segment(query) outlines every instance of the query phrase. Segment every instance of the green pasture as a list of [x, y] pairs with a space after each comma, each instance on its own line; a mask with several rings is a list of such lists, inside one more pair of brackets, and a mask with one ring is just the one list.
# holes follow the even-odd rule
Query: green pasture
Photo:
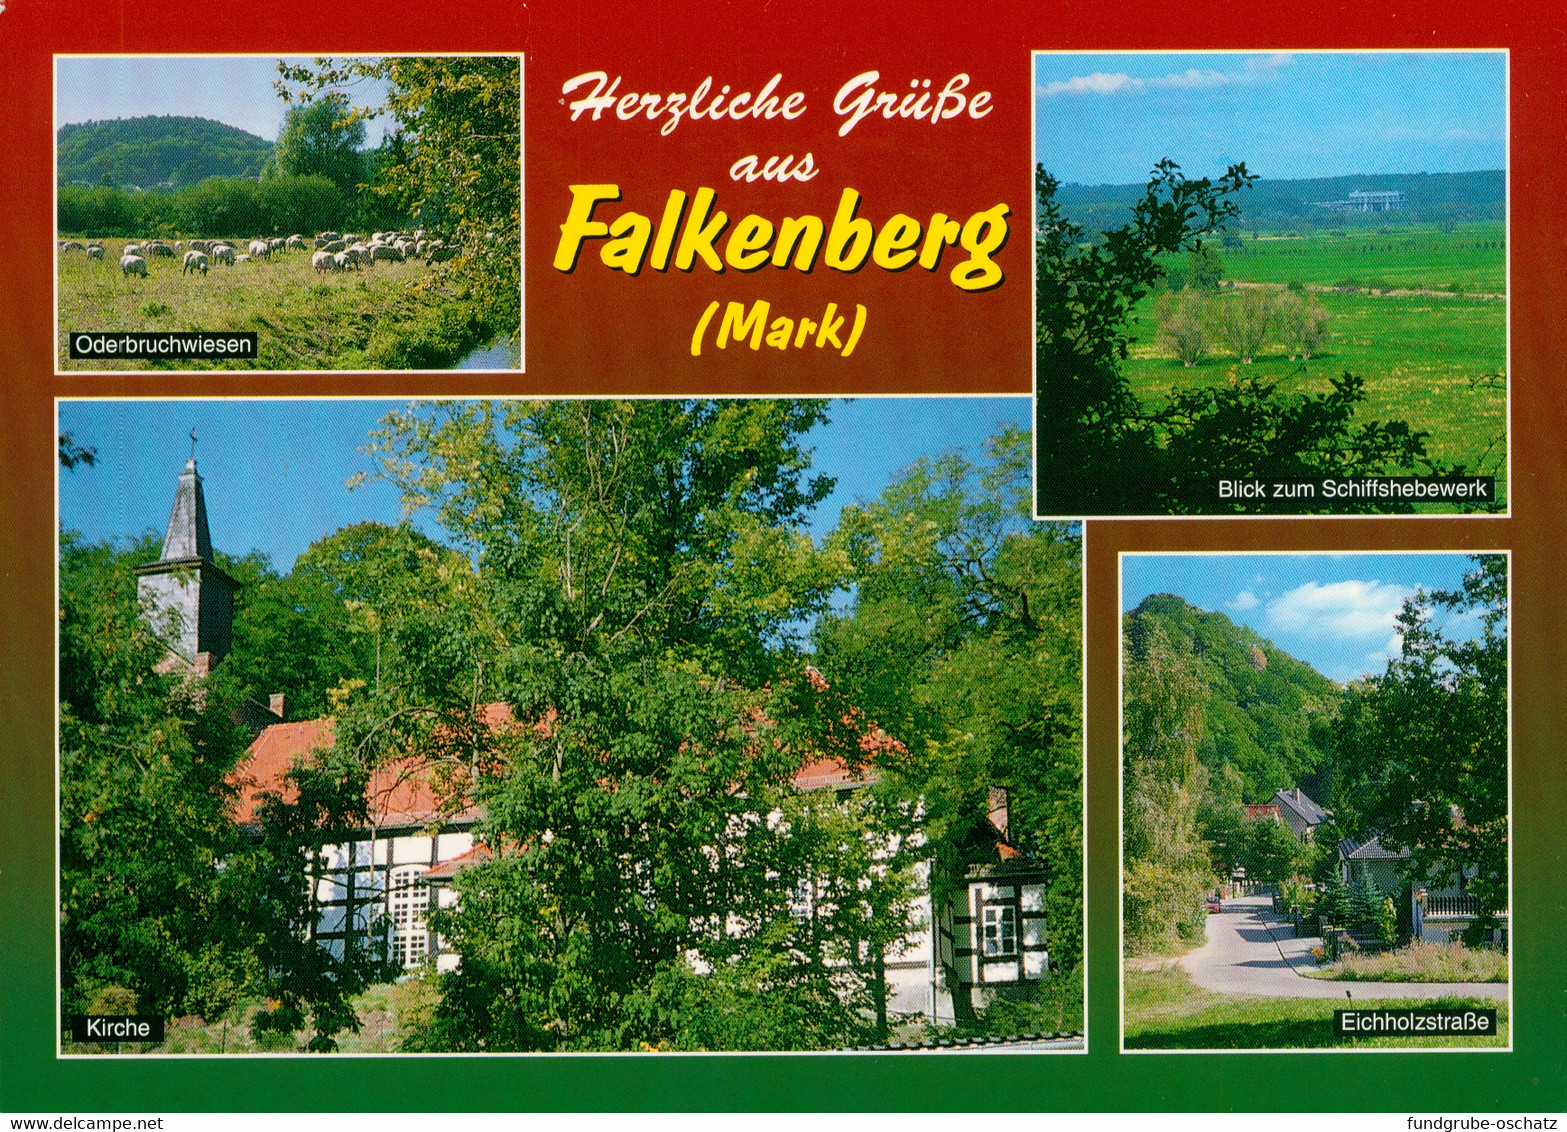
[[[118, 243], [113, 243], [102, 261], [88, 261], [81, 252], [59, 253], [57, 351], [61, 370], [113, 370], [247, 368], [267, 370], [334, 369], [444, 369], [498, 333], [515, 332], [515, 327], [488, 327], [475, 303], [436, 281], [434, 271], [421, 262], [381, 263], [359, 271], [323, 274], [311, 268], [309, 252], [275, 253], [270, 260], [211, 266], [207, 274], [182, 274], [180, 256], [148, 258], [148, 278], [122, 276], [118, 264]], [[231, 331], [258, 333], [258, 357], [254, 362], [173, 360], [69, 360], [66, 336], [74, 331], [103, 332]]]
[[1328, 338], [1308, 362], [1290, 361], [1281, 343], [1267, 345], [1251, 365], [1243, 364], [1216, 341], [1206, 361], [1189, 368], [1157, 344], [1158, 324], [1151, 297], [1139, 305], [1130, 356], [1124, 366], [1134, 392], [1149, 407], [1166, 404], [1173, 388], [1219, 386], [1253, 376], [1278, 382], [1281, 392], [1329, 392], [1329, 379], [1347, 371], [1364, 378], [1367, 399], [1359, 408], [1359, 420], [1403, 420], [1428, 434], [1428, 455], [1473, 474], [1496, 474], [1499, 497], [1505, 498], [1506, 369], [1507, 311], [1504, 301], [1469, 297], [1391, 296], [1321, 292], [1312, 294], [1328, 314]]
[[[1506, 1047], [1510, 1040], [1509, 1003], [1487, 999], [1353, 999], [1273, 998], [1225, 995], [1198, 989], [1184, 971], [1172, 964], [1150, 972], [1128, 968], [1124, 977], [1124, 1047], [1128, 1049], [1168, 1049], [1221, 1050], [1227, 1049], [1388, 1048], [1393, 1049]], [[1332, 1032], [1334, 1011], [1352, 1005], [1357, 1008], [1413, 1009], [1434, 1007], [1495, 1008], [1498, 1014], [1498, 1033], [1487, 1037], [1386, 1035], [1369, 1038], [1338, 1038]]]
[[1243, 236], [1238, 247], [1218, 247], [1226, 279], [1281, 284], [1295, 281], [1306, 285], [1333, 286], [1354, 282], [1370, 287], [1464, 292], [1497, 295], [1505, 293], [1506, 277], [1505, 223], [1497, 221], [1455, 225], [1446, 231], [1433, 226], [1392, 227], [1379, 230], [1346, 228], [1303, 235]]

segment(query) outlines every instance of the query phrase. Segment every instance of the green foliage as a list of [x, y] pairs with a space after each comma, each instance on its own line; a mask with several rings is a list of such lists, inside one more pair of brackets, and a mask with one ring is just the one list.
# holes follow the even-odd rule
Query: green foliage
[[1348, 922], [1355, 929], [1365, 931], [1374, 929], [1381, 908], [1382, 892], [1372, 878], [1369, 870], [1363, 870], [1356, 878], [1354, 884], [1349, 887], [1347, 902]]
[[126, 550], [82, 544], [69, 534], [62, 538], [60, 568], [60, 869], [62, 1002], [66, 1013], [80, 1012], [109, 986], [135, 995], [143, 1013], [219, 1015], [263, 973], [233, 906], [236, 886], [222, 862], [241, 845], [229, 815], [224, 778], [244, 748], [244, 734], [233, 727], [215, 696], [204, 702], [185, 683], [152, 671], [167, 651], [141, 616], [132, 567], [156, 556], [150, 543], [134, 544]]
[[1339, 872], [1335, 870], [1327, 875], [1320, 892], [1317, 904], [1318, 915], [1325, 922], [1340, 926], [1346, 925], [1351, 922], [1351, 910], [1348, 891]]
[[1146, 598], [1126, 619], [1128, 638], [1137, 638], [1157, 623], [1173, 646], [1191, 652], [1196, 659], [1204, 695], [1204, 727], [1198, 749], [1215, 794], [1222, 796], [1231, 771], [1238, 775], [1238, 789], [1227, 801], [1266, 802], [1278, 789], [1296, 786], [1328, 763], [1330, 746], [1313, 729], [1313, 722], [1333, 719], [1340, 694], [1338, 687], [1306, 664], [1278, 650], [1271, 642], [1236, 624], [1222, 613], [1201, 611], [1175, 595], [1159, 594]]
[[1188, 253], [1185, 278], [1187, 286], [1195, 291], [1218, 292], [1224, 277], [1223, 263], [1218, 251], [1209, 244], [1197, 242]]
[[387, 112], [399, 127], [375, 155], [370, 196], [406, 211], [416, 225], [438, 234], [462, 250], [444, 270], [462, 280], [493, 313], [492, 322], [509, 328], [520, 323], [521, 171], [521, 68], [518, 59], [499, 56], [452, 57], [423, 56], [349, 60], [339, 65], [325, 59], [313, 67], [293, 67], [280, 62], [278, 89], [286, 100], [298, 99], [307, 107], [326, 99], [341, 102], [343, 89], [368, 79], [384, 83], [387, 93], [382, 107], [354, 107], [339, 124], [348, 130], [372, 114]]
[[[1133, 339], [1134, 307], [1151, 292], [1161, 274], [1160, 257], [1200, 246], [1200, 237], [1234, 219], [1240, 206], [1231, 198], [1255, 178], [1239, 164], [1217, 182], [1188, 179], [1167, 159], [1156, 167], [1128, 222], [1090, 242], [1057, 202], [1058, 182], [1040, 167], [1036, 176], [1036, 304], [1037, 384], [1035, 441], [1041, 468], [1084, 469], [1081, 474], [1039, 476], [1039, 506], [1042, 513], [1104, 514], [1212, 512], [1214, 484], [1222, 477], [1289, 480], [1388, 472], [1393, 469], [1438, 469], [1426, 456], [1425, 436], [1402, 421], [1356, 421], [1357, 410], [1366, 397], [1362, 380], [1346, 372], [1327, 394], [1285, 394], [1274, 383], [1252, 378], [1225, 387], [1175, 390], [1164, 406], [1147, 405], [1134, 394], [1122, 367]], [[1302, 498], [1293, 507], [1313, 511], [1321, 503]], [[1366, 509], [1387, 510], [1383, 501], [1366, 500]], [[1256, 506], [1236, 500], [1235, 509]]]
[[1269, 819], [1261, 819], [1249, 824], [1244, 860], [1248, 879], [1277, 883], [1287, 881], [1299, 871], [1304, 859], [1303, 847], [1289, 826], [1283, 822]]
[[257, 178], [271, 153], [272, 144], [250, 133], [214, 120], [186, 117], [158, 116], [95, 121], [62, 125], [57, 132], [57, 179], [62, 188], [82, 185], [135, 186], [146, 189], [172, 182], [172, 187], [184, 187], [210, 177]]
[[105, 239], [188, 236], [241, 238], [315, 231], [340, 224], [351, 215], [352, 199], [323, 176], [281, 176], [262, 180], [213, 177], [180, 189], [130, 193], [119, 188], [63, 186], [57, 192], [57, 231]]
[[[410, 506], [429, 504], [479, 558], [478, 585], [432, 611], [423, 645], [402, 650], [380, 687], [345, 691], [338, 744], [372, 763], [411, 748], [450, 751], [465, 772], [450, 783], [460, 798], [482, 804], [493, 859], [458, 875], [459, 908], [431, 917], [464, 963], [440, 981], [441, 1003], [421, 1039], [429, 1048], [553, 1050], [718, 1047], [755, 1041], [790, 1049], [856, 1040], [882, 993], [881, 948], [909, 930], [909, 873], [887, 850], [909, 815], [872, 795], [799, 794], [790, 783], [804, 760], [827, 756], [858, 767], [864, 729], [840, 697], [812, 680], [794, 644], [802, 622], [822, 610], [844, 574], [841, 558], [816, 551], [799, 523], [831, 489], [831, 481], [811, 476], [800, 437], [825, 414], [817, 402], [645, 402], [443, 403], [389, 416], [374, 448]], [[462, 724], [462, 715], [498, 693], [527, 725], [499, 731]], [[777, 998], [777, 1013], [763, 1012], [762, 991]]]
[[362, 119], [353, 115], [346, 96], [338, 92], [331, 92], [316, 100], [288, 107], [283, 124], [266, 170], [268, 176], [297, 177], [321, 177], [333, 183], [346, 196], [352, 195], [366, 172], [366, 161], [360, 150], [365, 140], [365, 126]]
[[1125, 639], [1125, 698], [1123, 714], [1123, 936], [1128, 954], [1168, 951], [1179, 943], [1200, 944], [1206, 935], [1205, 895], [1214, 883], [1210, 850], [1201, 833], [1200, 815], [1209, 775], [1197, 756], [1204, 726], [1203, 693], [1197, 663], [1188, 646], [1171, 639], [1155, 621], [1128, 632]]
[[[1504, 555], [1477, 555], [1459, 590], [1422, 593], [1406, 602], [1400, 620], [1403, 642], [1401, 656], [1389, 661], [1386, 672], [1352, 688], [1331, 737], [1342, 772], [1334, 800], [1339, 819], [1358, 832], [1377, 830], [1382, 846], [1394, 851], [1409, 848], [1408, 877], [1422, 884], [1427, 877], [1445, 881], [1469, 867], [1479, 871], [1466, 887], [1480, 902], [1480, 913], [1471, 930], [1474, 943], [1486, 936], [1507, 904], [1508, 850], [1508, 565]], [[1444, 626], [1462, 616], [1479, 630], [1471, 641], [1449, 636]]]
[[925, 852], [935, 857], [932, 884], [936, 896], [971, 864], [996, 863], [995, 836], [985, 821], [989, 788], [1008, 790], [1008, 835], [1016, 848], [1048, 866], [1047, 935], [1053, 965], [1070, 972], [1082, 958], [1080, 640], [1080, 537], [1075, 527], [1029, 524], [1026, 437], [1011, 429], [994, 438], [988, 465], [975, 465], [956, 455], [916, 463], [873, 504], [847, 507], [827, 548], [841, 550], [852, 567], [857, 592], [851, 610], [817, 621], [814, 660], [837, 693], [903, 744], [879, 761], [892, 772], [886, 789], [924, 811]]

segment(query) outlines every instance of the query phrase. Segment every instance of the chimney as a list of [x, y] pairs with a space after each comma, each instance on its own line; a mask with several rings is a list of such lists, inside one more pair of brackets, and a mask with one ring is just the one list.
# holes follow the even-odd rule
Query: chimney
[[285, 719], [285, 697], [284, 693], [272, 693], [269, 698], [269, 710], [280, 720]]
[[1008, 837], [1008, 791], [1004, 788], [992, 787], [988, 787], [988, 820], [1004, 840]]

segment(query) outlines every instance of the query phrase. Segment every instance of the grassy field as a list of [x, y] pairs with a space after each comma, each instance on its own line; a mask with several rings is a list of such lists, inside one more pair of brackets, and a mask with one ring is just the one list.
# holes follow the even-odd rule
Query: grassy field
[[[1279, 287], [1296, 281], [1328, 316], [1327, 339], [1308, 362], [1293, 361], [1276, 338], [1247, 366], [1215, 342], [1207, 360], [1188, 368], [1159, 343], [1153, 296], [1137, 307], [1136, 337], [1126, 369], [1134, 393], [1150, 407], [1167, 403], [1171, 389], [1216, 386], [1255, 376], [1278, 382], [1282, 392], [1327, 393], [1330, 378], [1347, 371], [1364, 378], [1367, 398], [1359, 410], [1359, 419], [1402, 420], [1428, 434], [1427, 451], [1434, 459], [1463, 467], [1470, 474], [1496, 474], [1499, 498], [1505, 499], [1505, 472], [1507, 303], [1482, 296], [1503, 290], [1505, 265], [1501, 224], [1476, 224], [1445, 233], [1429, 229], [1394, 229], [1375, 238], [1323, 235], [1251, 242], [1221, 252], [1228, 293], [1248, 283]], [[1392, 295], [1334, 290], [1350, 283], [1442, 292], [1436, 295]]]
[[[338, 274], [314, 272], [307, 252], [277, 254], [272, 261], [213, 266], [206, 275], [182, 275], [179, 257], [150, 259], [147, 278], [121, 276], [113, 246], [103, 262], [88, 261], [80, 251], [58, 256], [59, 324], [56, 335], [61, 370], [230, 369], [434, 369], [450, 367], [469, 351], [500, 333], [515, 333], [516, 328], [488, 326], [477, 305], [434, 281], [433, 270], [420, 262], [382, 263], [363, 271]], [[73, 331], [187, 331], [191, 330], [257, 332], [259, 356], [254, 362], [68, 360], [66, 335]]]
[[1351, 953], [1317, 971], [1308, 972], [1309, 977], [1335, 981], [1430, 982], [1506, 982], [1509, 977], [1509, 960], [1505, 952], [1487, 948], [1469, 949], [1460, 942], [1436, 943], [1417, 941], [1404, 948], [1379, 954]]
[[1363, 285], [1382, 283], [1392, 287], [1502, 295], [1506, 282], [1505, 225], [1499, 221], [1457, 225], [1446, 231], [1430, 226], [1395, 227], [1380, 231], [1324, 231], [1305, 236], [1263, 236], [1257, 239], [1243, 238], [1239, 247], [1221, 248], [1227, 278], [1281, 284], [1293, 282], [1331, 286], [1359, 280]]
[[1153, 970], [1125, 969], [1124, 1040], [1125, 1049], [1182, 1049], [1205, 1050], [1244, 1049], [1372, 1048], [1392, 1049], [1506, 1047], [1510, 1042], [1509, 1003], [1490, 1000], [1468, 999], [1354, 999], [1353, 1006], [1398, 1009], [1439, 1007], [1494, 1008], [1498, 1013], [1499, 1033], [1486, 1037], [1431, 1036], [1427, 1037], [1386, 1036], [1347, 1039], [1337, 1038], [1332, 1031], [1334, 1011], [1349, 1005], [1341, 999], [1273, 998], [1222, 995], [1197, 988], [1184, 971], [1172, 964]]

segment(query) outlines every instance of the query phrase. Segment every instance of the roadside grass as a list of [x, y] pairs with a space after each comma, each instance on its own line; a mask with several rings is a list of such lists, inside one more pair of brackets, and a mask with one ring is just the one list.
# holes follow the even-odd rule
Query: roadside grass
[[[78, 1045], [66, 1039], [61, 1048], [64, 1054], [128, 1055], [147, 1054], [229, 1055], [303, 1053], [312, 1034], [307, 1030], [292, 1034], [271, 1032], [253, 1038], [250, 1026], [256, 1014], [266, 1006], [262, 1000], [251, 1000], [232, 1009], [226, 1018], [208, 1022], [193, 1016], [169, 1020], [163, 1044]], [[374, 985], [352, 1001], [362, 1026], [358, 1033], [344, 1032], [336, 1035], [340, 1053], [392, 1053], [397, 1051], [400, 1020], [407, 1009], [403, 985], [390, 983]]]
[[1437, 943], [1417, 941], [1404, 948], [1375, 955], [1359, 953], [1345, 955], [1338, 961], [1308, 973], [1309, 977], [1326, 980], [1428, 983], [1463, 982], [1508, 982], [1510, 961], [1505, 953], [1492, 949], [1468, 949], [1461, 942]]
[[[1124, 969], [1124, 1049], [1189, 1049], [1193, 1050], [1355, 1048], [1400, 1049], [1506, 1047], [1510, 1041], [1509, 1003], [1475, 998], [1407, 999], [1354, 999], [1272, 998], [1222, 995], [1197, 988], [1183, 970], [1172, 964], [1156, 970]], [[1435, 1007], [1497, 1009], [1499, 1033], [1484, 1037], [1430, 1036], [1385, 1036], [1343, 1039], [1333, 1035], [1334, 1011], [1352, 1005], [1357, 1008], [1414, 1009]]]
[[[1347, 371], [1364, 378], [1367, 397], [1356, 414], [1360, 420], [1405, 420], [1415, 429], [1428, 432], [1427, 451], [1436, 460], [1463, 465], [1470, 474], [1496, 474], [1499, 499], [1505, 499], [1506, 451], [1506, 303], [1473, 298], [1389, 297], [1360, 294], [1319, 293], [1316, 297], [1328, 315], [1328, 339], [1309, 362], [1290, 361], [1280, 342], [1267, 345], [1252, 364], [1244, 365], [1217, 346], [1206, 361], [1190, 368], [1156, 345], [1158, 325], [1151, 296], [1138, 306], [1134, 344], [1125, 367], [1133, 392], [1150, 408], [1166, 405], [1174, 388], [1217, 387], [1253, 376], [1276, 382], [1283, 393], [1326, 393], [1331, 379]], [[1454, 505], [1420, 505], [1420, 509], [1460, 510]]]
[[1392, 288], [1449, 291], [1456, 287], [1469, 293], [1502, 294], [1506, 285], [1506, 225], [1499, 220], [1456, 225], [1450, 232], [1426, 224], [1363, 230], [1320, 231], [1298, 237], [1242, 239], [1240, 246], [1219, 248], [1227, 279], [1284, 284], [1291, 282], [1331, 286], [1355, 279], [1369, 286], [1380, 282]]
[[[207, 275], [182, 275], [179, 257], [150, 259], [148, 278], [122, 277], [115, 256], [96, 263], [77, 253], [58, 256], [59, 324], [57, 328], [58, 365], [61, 370], [342, 369], [445, 369], [498, 333], [515, 333], [516, 327], [491, 326], [478, 304], [440, 280], [420, 262], [380, 263], [363, 271], [339, 274], [314, 272], [308, 253], [294, 252], [234, 266], [212, 265]], [[69, 360], [67, 334], [81, 332], [237, 331], [258, 333], [258, 357], [253, 361], [148, 360]]]

